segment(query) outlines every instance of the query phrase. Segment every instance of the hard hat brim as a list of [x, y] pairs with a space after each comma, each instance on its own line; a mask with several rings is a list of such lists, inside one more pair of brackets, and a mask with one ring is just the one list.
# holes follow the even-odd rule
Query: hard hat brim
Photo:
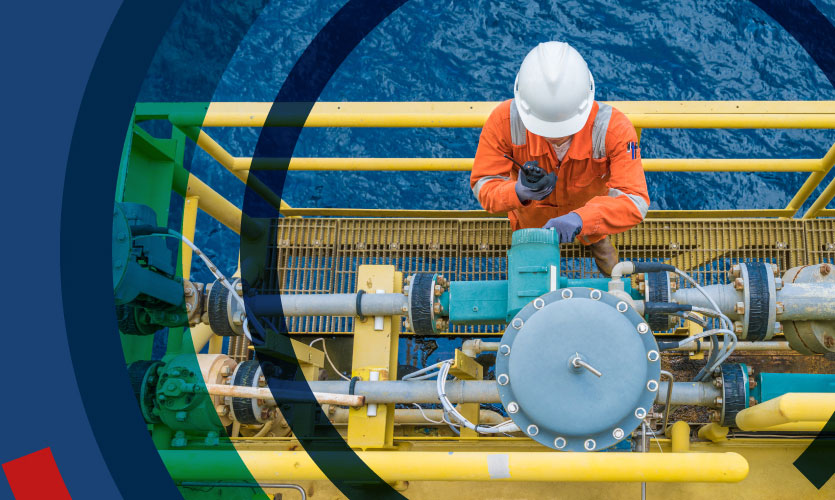
[[519, 100], [518, 94], [514, 102], [521, 119], [527, 130], [542, 137], [553, 138], [565, 137], [573, 135], [581, 130], [585, 125], [592, 110], [594, 101], [592, 95], [589, 100], [589, 105], [581, 112], [567, 120], [556, 122], [545, 121], [522, 109], [518, 104]]

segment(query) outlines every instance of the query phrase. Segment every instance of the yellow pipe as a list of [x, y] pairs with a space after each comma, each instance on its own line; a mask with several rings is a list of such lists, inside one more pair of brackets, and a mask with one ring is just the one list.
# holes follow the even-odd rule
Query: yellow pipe
[[815, 218], [821, 210], [825, 209], [828, 204], [835, 196], [835, 179], [833, 179], [821, 193], [802, 217], [802, 219], [808, 219]]
[[182, 127], [184, 133], [194, 140], [197, 145], [228, 170], [246, 185], [276, 209], [289, 208], [287, 204], [265, 184], [259, 179], [255, 177], [249, 180], [249, 171], [235, 170], [235, 158], [229, 153], [218, 143], [205, 132], [197, 127]]
[[[194, 240], [196, 225], [196, 220], [199, 201], [199, 197], [195, 196], [186, 196], [184, 203], [183, 220], [181, 233], [192, 242]], [[189, 280], [192, 258], [192, 248], [182, 242], [181, 247], [182, 277]]]
[[[675, 101], [626, 101], [622, 102], [609, 102], [628, 116], [636, 128], [835, 128], [835, 101], [709, 101], [697, 102]], [[303, 118], [307, 116], [305, 127], [481, 127], [499, 102], [317, 102], [311, 109], [309, 104], [288, 103], [276, 113], [270, 126], [298, 126]], [[215, 102], [210, 104], [206, 113], [181, 114], [173, 113], [168, 116], [171, 121], [180, 125], [211, 127], [264, 127], [273, 103], [228, 103]]]
[[685, 453], [689, 452], [690, 444], [690, 426], [685, 422], [681, 421], [677, 421], [670, 427], [671, 441], [671, 448], [674, 453]]
[[829, 421], [835, 411], [835, 393], [789, 393], [741, 411], [736, 415], [736, 424], [740, 429], [748, 431], [756, 431], [787, 423], [800, 422]]
[[200, 200], [200, 208], [205, 212], [239, 235], [241, 232], [241, 223], [243, 215], [241, 210], [219, 194], [201, 180], [192, 174], [189, 174], [186, 197], [198, 197]]
[[698, 432], [698, 437], [701, 439], [709, 440], [713, 442], [719, 442], [726, 441], [729, 428], [721, 426], [716, 423], [710, 423], [701, 427]]
[[789, 203], [786, 208], [797, 212], [802, 206], [835, 164], [835, 144], [833, 144], [828, 151], [820, 161], [821, 170], [810, 175]]
[[[747, 461], [738, 453], [683, 453], [671, 454], [649, 453], [478, 452], [418, 451], [410, 452], [388, 451], [359, 451], [356, 455], [384, 481], [488, 481], [625, 482], [737, 482], [745, 479], [749, 470]], [[239, 468], [223, 466], [239, 459], [244, 462], [252, 478], [258, 482], [333, 479], [351, 479], [347, 470], [330, 470], [326, 477], [306, 452], [298, 451], [259, 451], [251, 450], [225, 451], [159, 450], [164, 463], [173, 480], [238, 480]], [[344, 452], [319, 452], [316, 457], [326, 463], [334, 464], [344, 460]]]
[[[293, 158], [289, 160], [285, 158], [272, 158], [258, 159], [255, 170], [323, 171], [472, 171], [474, 158]], [[644, 171], [652, 172], [823, 172], [821, 160], [815, 159], [701, 159], [697, 158], [675, 159], [651, 159], [643, 158]], [[253, 159], [248, 157], [231, 158], [227, 159], [236, 173], [252, 169]]]
[[[481, 210], [420, 210], [398, 209], [364, 209], [342, 208], [293, 208], [280, 211], [283, 215], [290, 216], [364, 217], [426, 218], [506, 218], [506, 213], [491, 213]], [[743, 209], [741, 210], [650, 210], [647, 215], [647, 219], [710, 219], [743, 218], [785, 217], [791, 216], [793, 212], [789, 210], [779, 209]]]
[[214, 333], [208, 324], [204, 323], [199, 324], [190, 328], [190, 335], [193, 345], [195, 353], [199, 353], [211, 339], [215, 337]]

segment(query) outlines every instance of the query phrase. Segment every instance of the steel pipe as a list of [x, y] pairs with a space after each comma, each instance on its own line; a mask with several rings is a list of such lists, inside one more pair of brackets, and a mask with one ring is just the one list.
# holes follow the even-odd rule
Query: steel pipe
[[[358, 299], [356, 293], [343, 293], [339, 294], [304, 294], [258, 295], [246, 300], [248, 305], [256, 315], [275, 316], [282, 315], [287, 317], [298, 316], [358, 316], [357, 307]], [[381, 316], [404, 315], [408, 310], [408, 301], [405, 295], [397, 293], [385, 293], [379, 294], [365, 293], [360, 296], [360, 308], [363, 316]]]
[[[438, 403], [436, 380], [426, 380], [424, 381], [380, 381], [376, 382], [358, 381], [355, 385], [355, 394], [365, 396], [367, 403], [387, 404], [392, 403]], [[501, 403], [496, 382], [491, 380], [468, 381], [458, 380], [447, 382], [446, 393], [452, 403]], [[673, 386], [671, 405], [684, 405], [715, 406], [714, 400], [722, 393], [710, 383], [692, 382], [676, 382]], [[348, 394], [349, 381], [313, 381], [309, 383], [311, 391], [336, 394]], [[656, 396], [656, 402], [665, 403], [668, 382], [661, 381]]]
[[654, 453], [498, 452], [393, 451], [316, 452], [316, 462], [304, 451], [271, 451], [242, 450], [232, 451], [184, 450], [160, 450], [160, 456], [174, 481], [214, 481], [241, 480], [241, 460], [247, 468], [243, 470], [256, 481], [347, 480], [356, 479], [351, 468], [328, 467], [327, 477], [317, 464], [338, 464], [346, 458], [346, 453], [354, 453], [384, 481], [492, 481], [591, 482], [737, 482], [745, 479], [749, 470], [747, 461], [738, 453], [682, 453], [668, 454]]
[[[260, 399], [272, 403], [275, 401], [272, 393], [270, 387], [255, 387], [235, 386], [223, 384], [206, 384], [206, 389], [207, 393], [213, 396], [219, 396], [239, 398]], [[364, 397], [359, 395], [338, 394], [315, 392], [312, 394], [318, 403], [323, 404], [332, 404], [343, 405], [353, 407], [362, 407], [365, 403]], [[288, 393], [282, 394], [282, 401], [291, 399], [295, 399], [301, 402], [309, 401], [308, 393], [302, 392], [296, 393]]]
[[[406, 425], [433, 426], [433, 425], [446, 427], [448, 424], [443, 421], [443, 410], [439, 409], [425, 409], [421, 410], [408, 408], [408, 409], [397, 408], [394, 414], [395, 424]], [[343, 408], [333, 406], [324, 411], [335, 425], [344, 425], [348, 423], [349, 409]], [[479, 414], [479, 424], [484, 425], [498, 425], [508, 419], [496, 412], [491, 410], [480, 409]]]
[[783, 303], [784, 311], [778, 317], [779, 321], [799, 320], [803, 321], [810, 320], [835, 320], [835, 287], [828, 283], [786, 283], [781, 290], [777, 292], [777, 302]]

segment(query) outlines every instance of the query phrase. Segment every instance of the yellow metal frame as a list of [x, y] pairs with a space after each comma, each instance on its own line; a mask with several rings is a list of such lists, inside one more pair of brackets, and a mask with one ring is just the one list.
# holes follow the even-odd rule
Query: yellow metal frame
[[[287, 103], [283, 112], [269, 116], [273, 104], [261, 102], [217, 102], [206, 105], [197, 113], [193, 104], [185, 104], [181, 112], [175, 103], [167, 114], [160, 112], [160, 105], [137, 104], [137, 121], [165, 118], [195, 141], [197, 145], [243, 182], [248, 182], [248, 170], [275, 169], [318, 171], [470, 171], [474, 160], [469, 158], [270, 158], [234, 157], [201, 128], [220, 127], [302, 126], [307, 127], [466, 128], [481, 127], [498, 102], [318, 102], [311, 107], [305, 103]], [[639, 134], [646, 128], [835, 129], [835, 101], [624, 101], [609, 103], [626, 113]], [[697, 211], [651, 211], [648, 216], [652, 218], [689, 218], [794, 217], [835, 165], [835, 144], [819, 159], [768, 159], [762, 158], [732, 159], [694, 158], [659, 159], [649, 158], [643, 160], [645, 171], [657, 172], [810, 172], [809, 177], [784, 209], [703, 210]], [[286, 216], [423, 217], [439, 218], [460, 217], [503, 217], [505, 214], [489, 214], [483, 211], [393, 210], [359, 210], [347, 208], [291, 208], [258, 181], [249, 179], [252, 188], [263, 195]], [[835, 196], [835, 178], [828, 185], [803, 215], [804, 219], [835, 215], [835, 210], [827, 210], [826, 206]], [[240, 232], [240, 225], [229, 220], [241, 215], [220, 201], [213, 199], [204, 207], [230, 228]], [[193, 185], [189, 181], [189, 193], [214, 198], [215, 194], [196, 178]]]

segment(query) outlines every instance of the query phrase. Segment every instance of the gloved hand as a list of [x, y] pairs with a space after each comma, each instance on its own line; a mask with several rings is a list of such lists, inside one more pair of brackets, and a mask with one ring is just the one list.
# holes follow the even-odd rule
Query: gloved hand
[[581, 231], [583, 222], [580, 216], [575, 212], [571, 212], [565, 215], [550, 219], [543, 227], [545, 229], [553, 229], [557, 231], [559, 235], [560, 243], [572, 243], [577, 236]]
[[528, 161], [520, 169], [519, 175], [515, 187], [516, 194], [520, 201], [524, 202], [532, 200], [541, 200], [550, 195], [556, 185], [557, 175], [553, 172], [545, 174], [536, 161]]

